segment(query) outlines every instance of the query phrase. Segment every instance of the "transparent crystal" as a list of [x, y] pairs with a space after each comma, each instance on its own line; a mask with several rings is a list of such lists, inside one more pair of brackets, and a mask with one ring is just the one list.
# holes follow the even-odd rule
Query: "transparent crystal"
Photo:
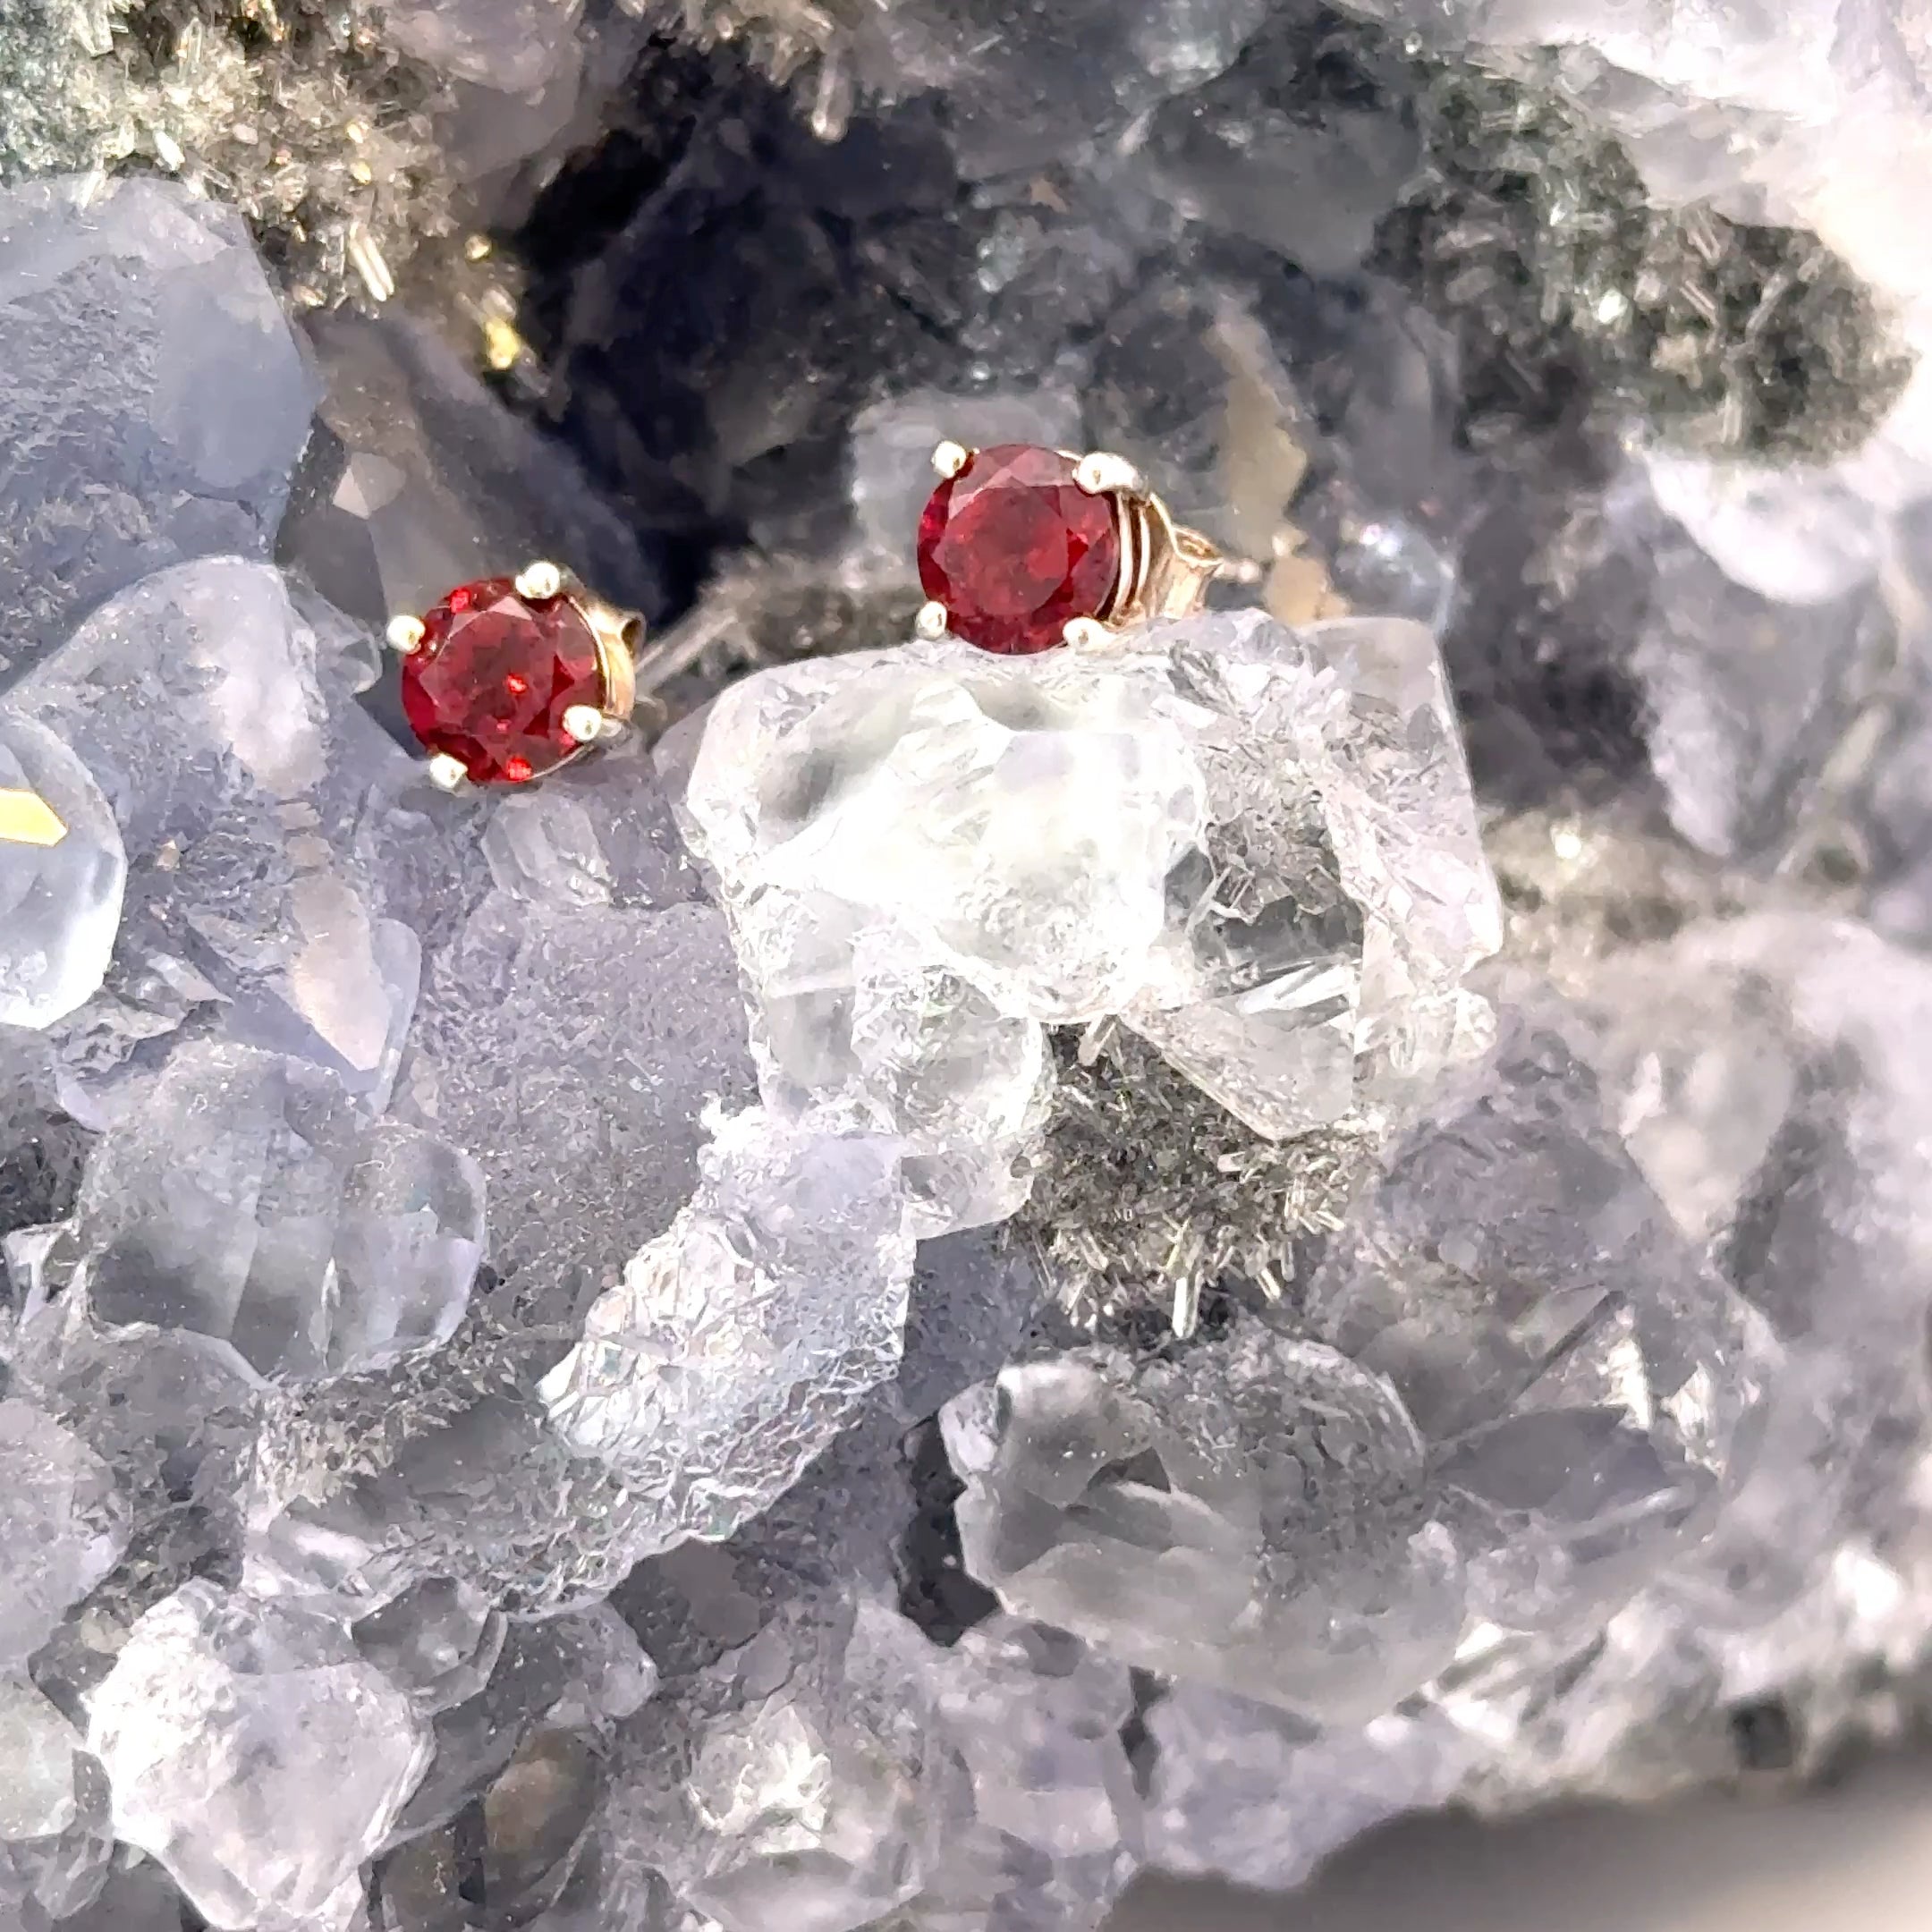
[[928, 1652], [937, 1718], [970, 1779], [970, 1810], [948, 1818], [936, 1869], [905, 1914], [906, 1926], [938, 1932], [981, 1924], [1007, 1932], [1048, 1932], [1098, 1925], [1134, 1871], [1140, 1843], [1140, 1805], [1121, 1734], [1133, 1710], [1133, 1690], [1125, 1667], [1097, 1658], [1066, 1633], [996, 1616], [968, 1631], [951, 1649]]
[[557, 1431], [578, 1453], [604, 1459], [643, 1509], [637, 1555], [697, 1535], [717, 1539], [779, 1496], [852, 1418], [860, 1396], [894, 1373], [900, 1359], [912, 1257], [894, 1144], [879, 1138], [787, 1127], [755, 1108], [718, 1123], [697, 1192], [666, 1233], [645, 1248], [589, 1311], [583, 1340], [545, 1379], [541, 1391]]
[[22, 1678], [0, 1676], [0, 1842], [50, 1838], [68, 1829], [78, 1815], [75, 1756], [82, 1742], [78, 1733], [49, 1701]]
[[1464, 1621], [1460, 1555], [1426, 1495], [1423, 1444], [1392, 1388], [1328, 1348], [1281, 1336], [1250, 1318], [1233, 1335], [1160, 1361], [1097, 1347], [1005, 1368], [993, 1388], [968, 1393], [946, 1410], [948, 1447], [967, 1487], [956, 1507], [965, 1565], [1014, 1612], [1072, 1630], [1121, 1662], [1233, 1690], [1325, 1719], [1360, 1721], [1384, 1709], [1436, 1674], [1453, 1655]]
[[166, 1066], [144, 1107], [105, 1135], [89, 1165], [74, 1220], [89, 1311], [102, 1325], [146, 1324], [216, 1338], [261, 1376], [307, 1378], [369, 1368], [448, 1338], [462, 1316], [482, 1249], [482, 1181], [466, 1154], [403, 1124], [367, 1122], [329, 1074], [311, 1065], [236, 1047], [184, 1046]]
[[128, 1513], [106, 1464], [76, 1436], [27, 1401], [0, 1400], [0, 1465], [7, 1473], [0, 1492], [0, 1672], [19, 1667], [51, 1636], [63, 1616], [114, 1568], [130, 1539]]
[[1750, 1462], [1778, 1351], [1765, 1325], [1684, 1237], [1606, 1121], [1598, 1083], [1556, 1030], [1513, 1012], [1496, 1054], [1439, 1096], [1431, 1119], [1390, 1149], [1385, 1177], [1331, 1247], [1308, 1289], [1304, 1317], [1317, 1333], [1397, 1388], [1428, 1443], [1445, 1512], [1468, 1558], [1471, 1609], [1504, 1628], [1532, 1629], [1600, 1617], [1708, 1530], [1715, 1507]]
[[628, 1855], [660, 1871], [679, 1900], [730, 1932], [761, 1932], [779, 1917], [802, 1932], [856, 1932], [911, 1900], [936, 1863], [946, 1803], [968, 1801], [964, 1769], [948, 1750], [936, 1716], [924, 1640], [888, 1611], [863, 1603], [845, 1621], [848, 1635], [786, 1672], [786, 1648], [777, 1629], [706, 1671], [672, 1720], [631, 1736], [619, 1830]]
[[377, 1103], [386, 1094], [415, 996], [419, 947], [414, 932], [382, 915], [374, 885], [348, 848], [362, 797], [408, 764], [405, 756], [352, 701], [360, 669], [324, 649], [273, 568], [223, 557], [180, 566], [145, 580], [104, 606], [13, 692], [12, 704], [57, 732], [82, 759], [111, 802], [128, 853], [129, 878], [116, 965], [103, 993], [66, 1025], [64, 1051], [82, 1082], [121, 1070], [142, 1044], [185, 1028], [314, 1061]]
[[429, 1761], [429, 1736], [402, 1692], [358, 1655], [337, 1623], [293, 1605], [254, 1600], [198, 1580], [142, 1615], [89, 1706], [88, 1748], [108, 1773], [116, 1834], [157, 1860], [216, 1927], [286, 1929], [343, 1923], [360, 1866], [381, 1843]]
[[712, 709], [682, 801], [694, 851], [713, 869], [753, 992], [765, 1097], [783, 1112], [826, 1104], [909, 1140], [931, 1233], [1003, 1216], [1020, 1203], [1047, 1086], [1041, 1026], [1122, 1015], [1257, 1131], [1279, 1138], [1401, 1097], [1482, 1044], [1486, 1010], [1461, 984], [1469, 968], [1500, 943], [1500, 921], [1439, 659], [1427, 631], [1399, 620], [1333, 622], [1295, 633], [1252, 614], [1156, 627], [1109, 650], [1002, 661], [948, 642], [768, 671], [728, 691]]
[[1272, 1140], [1333, 1123], [1360, 1108], [1410, 1098], [1487, 1039], [1487, 1008], [1462, 986], [1468, 970], [1502, 945], [1500, 902], [1479, 837], [1469, 778], [1440, 657], [1426, 627], [1402, 619], [1340, 619], [1292, 631], [1254, 614], [1198, 620], [1157, 634], [1173, 649], [1177, 688], [1213, 714], [1196, 731], [1210, 803], [1204, 850], [1173, 937], [1178, 981], [1128, 1008], [1129, 1023], [1240, 1119]]
[[30, 718], [0, 711], [0, 914], [4, 916], [5, 945], [0, 954], [0, 1024], [41, 1029], [64, 1018], [97, 991], [106, 975], [119, 925], [127, 869], [121, 837], [106, 800], [80, 761], [53, 733]]
[[1180, 1875], [1215, 1875], [1250, 1886], [1285, 1890], [1305, 1883], [1322, 1859], [1359, 1835], [1404, 1811], [1447, 1803], [1483, 1752], [1436, 1710], [1387, 1712], [1357, 1729], [1317, 1730], [1289, 1714], [1225, 1692], [1180, 1684], [1159, 1699], [1147, 1716], [1147, 1727], [1156, 1747], [1146, 1820], [1148, 1856], [1161, 1868]]
[[574, 1325], [637, 1249], [665, 1230], [696, 1183], [705, 1108], [750, 1097], [743, 1013], [723, 920], [712, 907], [682, 902], [659, 911], [597, 902], [568, 905], [497, 890], [482, 898], [430, 966], [399, 1082], [395, 1114], [471, 1151], [483, 1169], [496, 1235], [490, 1263], [527, 1319]]
[[141, 577], [187, 557], [267, 552], [308, 433], [317, 386], [240, 214], [174, 182], [143, 174], [106, 182], [96, 174], [21, 182], [0, 193], [0, 436], [12, 453], [8, 513], [0, 557], [0, 686], [55, 647], [87, 611]]

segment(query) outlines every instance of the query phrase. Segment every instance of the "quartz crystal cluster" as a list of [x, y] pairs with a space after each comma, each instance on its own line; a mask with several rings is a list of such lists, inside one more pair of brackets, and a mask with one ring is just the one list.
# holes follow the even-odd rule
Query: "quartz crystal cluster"
[[[1659, 1795], [1822, 1766], [1932, 1716], [1932, 664], [1925, 38], [1904, 4], [1640, 9], [1581, 0], [857, 0], [235, 6], [15, 7], [0, 32], [0, 1932], [1096, 1932], [1140, 1871], [1292, 1887], [1349, 1837], [1410, 1809]], [[1200, 614], [1066, 646], [1060, 598], [1098, 621], [1124, 557], [1111, 504], [1067, 479], [1097, 450], [1140, 468], [1177, 517], [1264, 572]], [[547, 677], [527, 677], [516, 573], [546, 558], [648, 626], [635, 645], [651, 731], [584, 745], [563, 717], [613, 676], [556, 608]], [[467, 641], [400, 665], [380, 646], [397, 613]], [[1042, 545], [1005, 490], [1036, 471], [1063, 496]], [[939, 593], [990, 650], [914, 631]], [[440, 743], [481, 708], [518, 744]], [[430, 742], [486, 783], [433, 784]]]

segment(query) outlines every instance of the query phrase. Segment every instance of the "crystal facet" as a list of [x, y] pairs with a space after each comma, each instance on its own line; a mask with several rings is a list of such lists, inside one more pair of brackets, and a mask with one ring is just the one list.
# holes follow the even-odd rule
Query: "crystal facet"
[[360, 1657], [338, 1625], [297, 1606], [250, 1600], [197, 1580], [156, 1606], [138, 1622], [90, 1705], [87, 1746], [108, 1773], [116, 1833], [159, 1860], [215, 1926], [293, 1932], [342, 1909], [360, 1866], [381, 1843], [429, 1761], [429, 1735], [402, 1691]]

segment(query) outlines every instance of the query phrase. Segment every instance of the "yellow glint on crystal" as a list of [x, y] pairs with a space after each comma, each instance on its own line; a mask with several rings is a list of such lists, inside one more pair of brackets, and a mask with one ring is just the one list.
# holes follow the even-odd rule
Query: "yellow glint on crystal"
[[0, 842], [42, 847], [56, 846], [67, 835], [68, 827], [44, 799], [30, 790], [17, 788], [0, 788]]

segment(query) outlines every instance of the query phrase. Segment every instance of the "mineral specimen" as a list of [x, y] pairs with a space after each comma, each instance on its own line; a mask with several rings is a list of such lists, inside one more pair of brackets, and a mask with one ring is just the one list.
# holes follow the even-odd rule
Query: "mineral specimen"
[[93, 1154], [72, 1230], [79, 1269], [72, 1290], [98, 1325], [176, 1328], [224, 1342], [246, 1366], [267, 1377], [316, 1377], [374, 1367], [404, 1352], [446, 1341], [459, 1322], [483, 1246], [482, 1183], [474, 1164], [459, 1150], [397, 1123], [367, 1123], [338, 1084], [319, 1069], [250, 1051], [186, 1046], [174, 1056], [141, 1109], [106, 1134]]
[[153, 1039], [209, 1027], [234, 1042], [311, 1059], [364, 1097], [386, 1091], [416, 994], [419, 946], [414, 932], [381, 914], [377, 887], [349, 847], [362, 795], [402, 765], [403, 755], [352, 702], [367, 672], [298, 615], [282, 576], [269, 565], [222, 556], [160, 571], [107, 602], [13, 691], [12, 704], [64, 737], [86, 765], [112, 806], [130, 865], [122, 931], [104, 991], [62, 1025], [62, 1052], [77, 1083], [110, 1085]]
[[1019, 1204], [1046, 1077], [1043, 1027], [1123, 1015], [1234, 1114], [1276, 1139], [1389, 1102], [1479, 1045], [1482, 1009], [1461, 981], [1501, 935], [1434, 645], [1418, 626], [1349, 622], [1294, 633], [1250, 616], [1159, 626], [1099, 658], [1065, 652], [1011, 670], [944, 645], [760, 675], [722, 699], [698, 750], [684, 803], [696, 852], [715, 872], [758, 998], [765, 1088], [772, 1105], [833, 1104], [912, 1140], [934, 1232], [998, 1217]]
[[13, 683], [97, 604], [142, 576], [183, 559], [227, 553], [261, 555], [270, 548], [318, 394], [275, 293], [237, 216], [170, 183], [137, 178], [106, 186], [80, 176], [24, 182], [0, 194], [0, 364], [12, 373], [0, 404], [0, 436], [13, 453], [6, 527], [0, 555], [0, 682]]
[[691, 1201], [588, 1312], [583, 1339], [545, 1380], [541, 1392], [559, 1435], [576, 1450], [607, 1462], [649, 1513], [635, 1528], [639, 1556], [698, 1535], [720, 1538], [781, 1495], [853, 1416], [860, 1398], [897, 1369], [913, 1258], [894, 1147], [881, 1136], [785, 1126], [754, 1109], [718, 1124]]
[[[1292, 1886], [1340, 1842], [1408, 1807], [1632, 1796], [1821, 1764], [1927, 1709], [1932, 1103], [1928, 640], [1924, 38], [1898, 6], [1737, 11], [1424, 0], [705, 0], [683, 9], [506, 0], [16, 5], [0, 25], [0, 423], [11, 435], [0, 588], [0, 1916], [7, 1932], [1093, 1932], [1138, 1869]], [[645, 665], [676, 723], [578, 759], [568, 711], [611, 695], [567, 635], [539, 662], [504, 658], [505, 599], [409, 663], [374, 648], [390, 620], [542, 558], [649, 619]], [[1138, 463], [1182, 519], [1266, 565], [1258, 604], [1024, 656], [1096, 603], [1114, 532], [1053, 452], [1105, 447]], [[977, 456], [915, 535], [942, 438]], [[422, 747], [523, 784], [436, 790]], [[1053, 504], [1003, 486], [1017, 445], [1049, 470]], [[924, 588], [958, 637], [908, 644]]]
[[429, 1760], [429, 1739], [401, 1691], [356, 1656], [344, 1633], [325, 1618], [290, 1606], [255, 1602], [192, 1582], [138, 1622], [109, 1674], [91, 1699], [87, 1745], [108, 1774], [117, 1835], [158, 1859], [211, 1922], [224, 1928], [344, 1925], [352, 1914], [358, 1866], [377, 1849]]
[[0, 1533], [10, 1554], [4, 1581], [0, 1583], [0, 1668], [19, 1668], [44, 1644], [69, 1607], [81, 1600], [114, 1567], [129, 1538], [128, 1514], [106, 1466], [75, 1436], [30, 1403], [13, 1398], [0, 1402], [0, 1445], [5, 1447], [8, 1480], [0, 1497]]

